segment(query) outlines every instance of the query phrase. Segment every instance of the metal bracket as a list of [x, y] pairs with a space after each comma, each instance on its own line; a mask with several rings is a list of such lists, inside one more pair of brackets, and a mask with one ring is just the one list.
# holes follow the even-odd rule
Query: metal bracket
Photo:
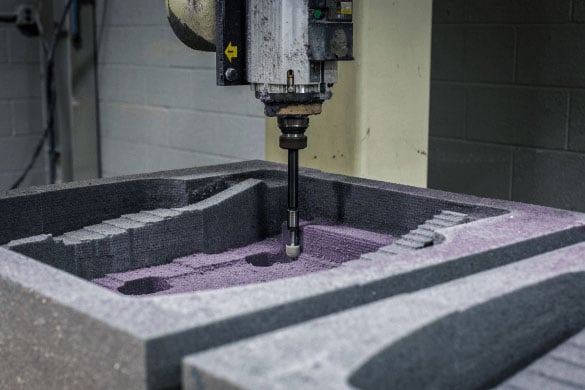
[[222, 86], [247, 85], [246, 54], [246, 44], [247, 40], [246, 33], [246, 0], [218, 0], [216, 9], [217, 29], [216, 52], [217, 85]]

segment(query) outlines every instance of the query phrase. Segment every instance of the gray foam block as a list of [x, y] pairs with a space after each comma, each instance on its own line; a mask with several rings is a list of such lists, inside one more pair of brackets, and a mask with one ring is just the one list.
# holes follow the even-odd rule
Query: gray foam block
[[495, 388], [503, 390], [506, 389], [510, 390], [514, 389], [518, 390], [539, 388], [544, 389], [572, 389], [585, 387], [585, 330], [578, 334], [546, 354], [527, 367], [521, 370]]
[[[585, 324], [585, 307], [581, 303], [585, 297], [585, 264], [582, 260], [585, 244], [580, 244], [489, 271], [409, 294], [399, 296], [212, 350], [187, 357], [183, 364], [183, 384], [185, 389], [218, 388], [251, 389], [267, 388], [276, 389], [351, 389], [484, 388], [500, 378], [511, 369], [571, 333], [581, 329]], [[574, 377], [580, 386], [585, 386], [585, 375]]]
[[[139, 298], [123, 296], [78, 277], [97, 272], [95, 266], [102, 261], [119, 270], [125, 261], [139, 267], [142, 263], [133, 254], [142, 249], [149, 264], [159, 262], [144, 249], [148, 248], [170, 259], [200, 251], [216, 252], [277, 233], [286, 215], [286, 167], [260, 161], [17, 190], [0, 196], [0, 210], [6, 218], [0, 226], [0, 243], [9, 245], [0, 248], [0, 388], [56, 389], [69, 388], [109, 389], [114, 388], [163, 389], [181, 386], [181, 361], [185, 356], [265, 333], [431, 287], [515, 263], [585, 241], [585, 219], [582, 214], [515, 203], [491, 200], [328, 174], [312, 170], [301, 169], [302, 218], [385, 234], [405, 234], [444, 210], [470, 215], [469, 224], [436, 230], [438, 245], [392, 256], [380, 252], [329, 270], [292, 278], [209, 291]], [[227, 187], [192, 195], [193, 191], [216, 182], [230, 183]], [[166, 239], [166, 252], [148, 238]], [[119, 254], [119, 263], [113, 262], [112, 252]], [[140, 214], [128, 219], [125, 214]]]
[[37, 236], [36, 238], [16, 240], [8, 243], [7, 247], [20, 253], [27, 254], [46, 263], [59, 266], [56, 259], [63, 258], [63, 246], [68, 247], [74, 254], [67, 259], [76, 266], [66, 269], [85, 279], [94, 279], [110, 273], [165, 264], [177, 257], [187, 255], [195, 252], [216, 253], [251, 243], [261, 238], [263, 213], [259, 195], [264, 186], [264, 182], [249, 179], [217, 194], [210, 193], [210, 197], [194, 205], [173, 209], [158, 209], [123, 215], [119, 218], [66, 233], [53, 239], [50, 235]]
[[203, 251], [207, 253], [219, 253], [228, 249], [246, 245], [261, 239], [262, 228], [260, 224], [262, 219], [260, 215], [264, 212], [260, 196], [263, 185], [262, 181], [249, 179], [197, 204], [194, 209], [201, 212], [203, 223], [203, 232], [205, 239]]

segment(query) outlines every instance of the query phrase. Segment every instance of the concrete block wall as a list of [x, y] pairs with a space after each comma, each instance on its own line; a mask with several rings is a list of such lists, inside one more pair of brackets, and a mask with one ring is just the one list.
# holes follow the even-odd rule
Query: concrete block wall
[[[41, 94], [41, 81], [40, 50], [39, 41], [35, 38], [26, 37], [19, 32], [16, 27], [10, 24], [0, 24], [0, 191], [8, 189], [17, 179], [28, 163], [40, 139], [43, 129], [43, 118]], [[47, 183], [47, 166], [45, 157], [41, 156], [23, 185], [38, 185]], [[0, 4], [0, 14], [14, 13], [18, 4], [29, 3], [36, 1], [4, 0]]]
[[98, 18], [101, 25], [100, 42], [101, 112], [104, 174], [109, 176], [224, 163], [265, 157], [265, 122], [262, 107], [248, 87], [220, 88], [215, 85], [215, 54], [196, 52], [183, 45], [173, 34], [168, 24], [163, 0], [99, 0]]
[[429, 187], [451, 191], [525, 202], [581, 211], [585, 210], [584, 183], [585, 161], [585, 23], [585, 1], [579, 0], [434, 0], [430, 137]]

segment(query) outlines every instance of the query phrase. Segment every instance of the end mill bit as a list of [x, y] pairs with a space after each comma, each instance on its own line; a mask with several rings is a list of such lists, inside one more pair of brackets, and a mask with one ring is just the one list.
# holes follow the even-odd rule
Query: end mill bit
[[301, 252], [298, 207], [298, 150], [288, 150], [288, 219], [289, 239], [286, 248], [286, 253], [288, 257], [293, 258], [299, 257]]
[[307, 147], [307, 138], [305, 134], [309, 124], [309, 119], [305, 116], [285, 116], [278, 118], [278, 123], [282, 133], [280, 140], [280, 146], [284, 149], [288, 149], [288, 219], [287, 223], [289, 232], [289, 236], [286, 245], [286, 255], [290, 258], [297, 258], [301, 255], [299, 216], [299, 197], [298, 193], [299, 185], [299, 150]]

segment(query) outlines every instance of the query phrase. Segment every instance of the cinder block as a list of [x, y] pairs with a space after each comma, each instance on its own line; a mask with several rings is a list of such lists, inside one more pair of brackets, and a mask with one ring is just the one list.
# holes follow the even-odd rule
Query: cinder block
[[31, 37], [23, 35], [19, 30], [15, 28], [8, 29], [8, 47], [11, 63], [18, 63], [39, 64], [41, 57], [41, 47], [38, 37]]
[[215, 70], [215, 53], [211, 53], [196, 51], [186, 46], [179, 40], [167, 22], [165, 16], [163, 27], [157, 27], [141, 28], [138, 32], [141, 38], [136, 37], [143, 50], [144, 65], [175, 67]]
[[565, 146], [568, 106], [568, 93], [561, 90], [515, 87], [469, 87], [467, 98], [467, 137], [472, 140], [511, 145], [528, 146], [561, 149]]
[[[108, 4], [106, 10], [99, 4], [98, 15], [104, 15], [103, 41], [101, 47], [101, 86], [103, 109], [104, 136], [103, 149], [104, 170], [111, 175], [127, 174], [226, 163], [247, 159], [264, 158], [264, 150], [257, 147], [265, 139], [263, 105], [251, 97], [249, 88], [220, 88], [215, 85], [215, 56], [211, 53], [201, 53], [189, 49], [176, 38], [166, 19], [164, 4], [157, 0], [148, 0], [147, 5], [134, 1], [127, 1], [122, 4]], [[131, 108], [108, 104], [113, 102], [152, 107]], [[218, 142], [227, 138], [229, 142]]]
[[13, 99], [35, 97], [41, 97], [41, 85], [40, 66], [32, 64], [16, 64], [0, 63], [0, 99]]
[[[98, 7], [98, 15], [103, 15], [103, 19], [99, 18], [99, 24], [128, 26], [129, 25], [142, 26], [166, 24], [167, 22], [165, 7], [164, 3], [158, 0], [141, 0], [140, 2], [134, 1], [115, 2], [97, 3]], [[104, 9], [104, 4], [107, 7]]]
[[585, 25], [571, 24], [549, 25], [523, 26], [518, 27], [517, 82], [522, 84], [579, 87], [585, 86], [585, 74], [582, 70], [585, 66]]
[[504, 83], [509, 83], [514, 81], [515, 52], [515, 40], [516, 40], [514, 27], [498, 25], [499, 26], [486, 26], [466, 25], [464, 32], [465, 36], [464, 63], [464, 70], [463, 74], [466, 81]]
[[431, 87], [430, 120], [430, 137], [437, 137], [457, 138], [464, 139], [466, 131], [465, 119], [466, 115], [466, 87], [444, 83], [432, 82]]
[[100, 52], [101, 56], [100, 60], [103, 64], [114, 65], [129, 65], [138, 66], [143, 64], [145, 60], [144, 45], [144, 41], [140, 39], [136, 42], [134, 41], [142, 30], [148, 31], [147, 27], [106, 26], [103, 35], [103, 44]]
[[256, 118], [224, 114], [217, 114], [164, 108], [113, 103], [103, 103], [102, 108], [102, 115], [104, 126], [104, 136], [131, 142], [135, 142], [139, 140], [144, 143], [200, 153], [205, 153], [244, 159], [251, 158], [264, 158], [264, 150], [257, 147], [265, 142], [265, 119], [260, 117]]
[[103, 133], [104, 137], [122, 139], [128, 141], [135, 141], [140, 140], [145, 143], [154, 144], [160, 143], [164, 145], [169, 133], [174, 131], [170, 126], [170, 110], [166, 108], [147, 106], [138, 104], [128, 104], [116, 102], [105, 102], [101, 104], [101, 114], [104, 128]]
[[432, 80], [491, 82], [512, 82], [514, 77], [514, 58], [515, 36], [514, 28], [509, 26], [441, 25], [434, 25], [432, 48]]
[[574, 0], [573, 3], [573, 21], [576, 22], [581, 23], [585, 23], [585, 0]]
[[528, 2], [520, 0], [435, 0], [433, 4], [434, 8], [434, 23], [556, 23], [565, 23], [570, 21], [571, 9], [571, 0], [552, 1], [548, 0], [535, 0]]
[[216, 58], [215, 53], [196, 51], [189, 48], [178, 39], [165, 19], [163, 27], [155, 28], [151, 28], [144, 36], [151, 39], [145, 43], [145, 50], [147, 54], [147, 63], [151, 65], [158, 65], [172, 67], [183, 67], [215, 70], [215, 62]]
[[43, 109], [41, 99], [27, 99], [25, 100], [18, 100], [13, 102], [14, 128], [15, 134], [22, 135], [39, 134], [43, 132], [45, 127], [43, 119]]
[[525, 149], [515, 150], [514, 161], [513, 192], [513, 200], [572, 210], [585, 210], [585, 200], [582, 195], [585, 190], [585, 181], [574, 179], [582, 177], [585, 164], [585, 156], [576, 153], [568, 152]]
[[146, 81], [143, 69], [131, 66], [121, 65], [106, 65], [102, 64], [100, 67], [100, 91], [102, 101], [113, 102], [120, 102], [136, 104], [144, 104], [146, 100]]
[[[465, 8], [466, 0], [435, 0], [433, 3], [433, 24], [452, 23], [462, 23], [467, 22], [466, 7]], [[437, 26], [433, 26], [434, 30]]]
[[242, 159], [193, 152], [162, 146], [156, 146], [135, 142], [124, 141], [116, 138], [103, 138], [104, 166], [105, 170], [115, 175], [126, 175], [140, 173], [152, 172], [164, 170], [186, 168], [196, 166], [206, 166], [220, 164], [231, 163]]
[[148, 68], [145, 75], [149, 81], [146, 86], [146, 92], [147, 104], [152, 105], [215, 112], [223, 112], [225, 108], [229, 108], [229, 113], [253, 116], [263, 116], [263, 105], [258, 101], [250, 97], [250, 89], [245, 86], [229, 88], [216, 87], [215, 72], [211, 70], [192, 69], [180, 69], [172, 68], [168, 69], [154, 68]]
[[432, 37], [431, 74], [432, 80], [444, 80], [448, 81], [463, 80], [465, 72], [465, 36], [466, 30], [464, 25], [434, 25]]
[[[39, 142], [39, 136], [27, 136], [25, 137], [20, 137], [4, 138], [0, 144], [0, 156], [2, 156], [2, 170], [10, 170], [17, 174], [30, 162], [32, 155], [36, 148]], [[44, 161], [42, 157], [36, 161], [35, 169], [42, 169], [44, 165]]]
[[166, 23], [162, 26], [106, 26], [104, 33], [104, 41], [101, 62], [109, 64], [123, 64], [141, 66], [176, 67], [215, 70], [215, 54], [195, 51], [187, 47], [177, 38], [164, 18], [160, 20]]
[[429, 167], [429, 187], [453, 192], [457, 192], [502, 199], [508, 199], [510, 195], [512, 160], [512, 147], [501, 147], [471, 142], [448, 140], [437, 138], [430, 138]]
[[12, 128], [12, 115], [11, 106], [9, 102], [0, 102], [0, 137], [3, 138], [12, 136], [13, 129]]
[[571, 91], [571, 102], [569, 126], [569, 135], [568, 144], [569, 150], [577, 152], [585, 152], [585, 93], [578, 91]]
[[[568, 332], [582, 329], [585, 324], [585, 308], [578, 303], [585, 297], [585, 266], [581, 259], [585, 245], [581, 244], [431, 288], [389, 299], [188, 357], [183, 362], [183, 382], [187, 389], [218, 388], [227, 383], [233, 389], [288, 388], [320, 389], [327, 388], [343, 389], [358, 388], [362, 389], [385, 388], [408, 389], [423, 388], [483, 388], [503, 376], [509, 369], [540, 352], [543, 345], [556, 342]], [[562, 363], [562, 371], [552, 372], [556, 375], [566, 374], [585, 385], [584, 371]], [[548, 370], [559, 368], [557, 363]]]
[[9, 58], [8, 45], [8, 29], [4, 27], [0, 27], [0, 63], [3, 63], [8, 62]]
[[[40, 166], [33, 170], [28, 174], [26, 178], [23, 182], [22, 187], [37, 186], [44, 185], [48, 183], [48, 173], [45, 167], [40, 164]], [[16, 181], [21, 175], [22, 171], [12, 171], [14, 172], [0, 174], [0, 191], [7, 191]]]
[[170, 128], [173, 129], [169, 134], [167, 141], [170, 147], [185, 148], [201, 153], [208, 153], [232, 157], [238, 159], [264, 159], [266, 150], [257, 146], [265, 144], [265, 118], [259, 110], [258, 116], [249, 116], [196, 112], [188, 110], [174, 110], [170, 111]]

